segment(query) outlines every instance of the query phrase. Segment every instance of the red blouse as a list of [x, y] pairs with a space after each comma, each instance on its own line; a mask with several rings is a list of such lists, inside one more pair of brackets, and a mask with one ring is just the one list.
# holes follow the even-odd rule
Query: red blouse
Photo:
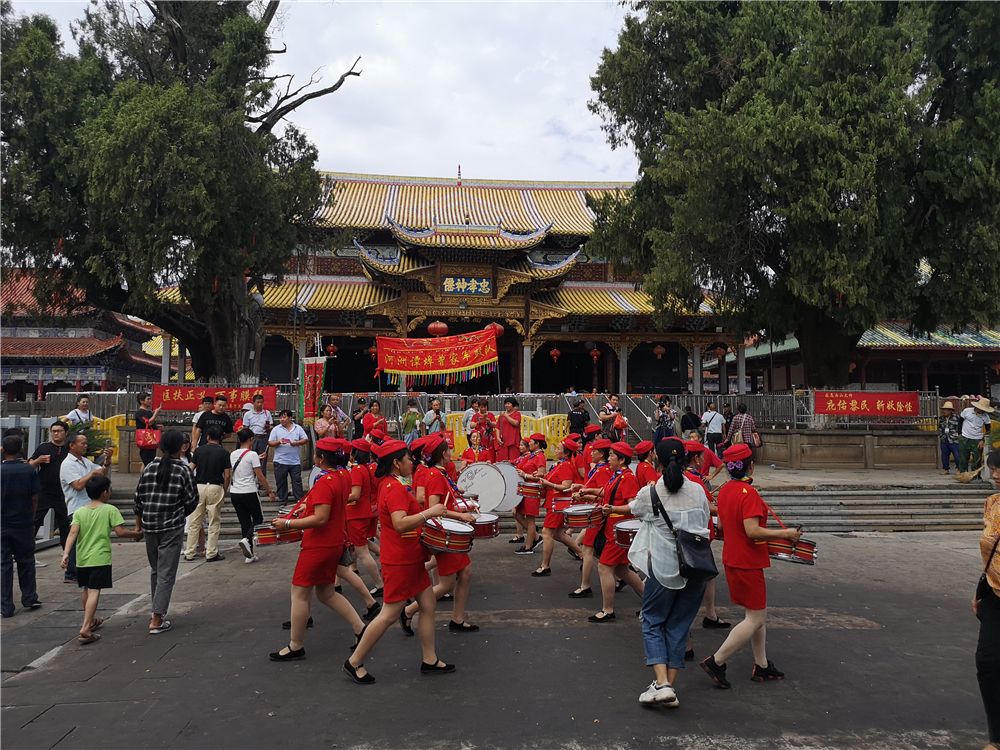
[[315, 515], [315, 507], [319, 505], [330, 505], [330, 513], [327, 523], [320, 527], [304, 529], [301, 544], [302, 548], [322, 548], [343, 547], [346, 543], [346, 502], [349, 495], [349, 485], [348, 472], [343, 468], [339, 468], [320, 477], [306, 496], [305, 508], [302, 517], [306, 518]]
[[371, 518], [371, 474], [366, 465], [354, 464], [350, 469], [350, 481], [352, 488], [359, 485], [361, 489], [359, 500], [352, 502], [348, 500], [346, 512], [346, 517], [350, 520]]
[[418, 514], [421, 510], [414, 493], [395, 476], [385, 477], [380, 490], [378, 508], [382, 531], [380, 539], [380, 561], [385, 564], [407, 564], [422, 563], [426, 556], [420, 541], [421, 527], [402, 533], [396, 531], [391, 518], [392, 512], [403, 511], [408, 515]]
[[745, 481], [734, 480], [726, 483], [720, 488], [718, 496], [719, 518], [725, 533], [725, 539], [723, 549], [723, 561], [725, 566], [743, 569], [763, 569], [771, 566], [766, 542], [751, 540], [747, 535], [743, 523], [745, 519], [756, 517], [760, 520], [760, 526], [766, 527], [768, 512], [757, 490]]

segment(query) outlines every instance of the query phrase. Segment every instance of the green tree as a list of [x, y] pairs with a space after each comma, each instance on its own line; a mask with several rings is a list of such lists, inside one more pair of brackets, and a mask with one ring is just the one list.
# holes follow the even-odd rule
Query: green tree
[[[329, 196], [315, 168], [317, 150], [293, 125], [278, 126], [303, 103], [337, 91], [349, 77], [360, 75], [353, 67], [326, 88], [293, 87], [293, 77], [267, 75], [272, 56], [283, 51], [270, 49], [269, 31], [280, 3], [148, 2], [141, 6], [109, 0], [88, 10], [73, 30], [80, 52], [66, 53], [54, 23], [44, 16], [16, 17], [8, 2], [2, 6], [2, 96], [4, 264], [34, 267], [40, 303], [73, 287], [83, 291], [83, 303], [144, 317], [180, 339], [191, 353], [193, 368], [200, 378], [234, 382], [257, 378], [263, 340], [260, 311], [251, 294], [281, 279], [296, 247], [323, 241], [311, 218]], [[161, 288], [175, 285], [186, 305], [162, 295]]]
[[[626, 21], [615, 51], [605, 50], [591, 86], [597, 95], [590, 108], [602, 118], [612, 146], [632, 146], [640, 159], [641, 175], [632, 191], [597, 202], [598, 228], [593, 241], [600, 253], [638, 268], [665, 318], [685, 304], [711, 297], [726, 327], [778, 340], [793, 331], [799, 340], [810, 386], [844, 386], [850, 360], [862, 332], [884, 318], [904, 318], [925, 329], [941, 324], [986, 324], [1000, 317], [1000, 272], [996, 215], [998, 204], [996, 124], [996, 63], [997, 10], [988, 4], [966, 6], [856, 3], [639, 3]], [[956, 280], [975, 247], [975, 279]], [[954, 57], [950, 80], [941, 66]]]

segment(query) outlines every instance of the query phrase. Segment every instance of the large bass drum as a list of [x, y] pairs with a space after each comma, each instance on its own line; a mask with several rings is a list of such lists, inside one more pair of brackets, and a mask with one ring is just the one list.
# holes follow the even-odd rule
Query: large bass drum
[[479, 462], [469, 465], [460, 473], [457, 485], [464, 494], [478, 494], [479, 511], [493, 513], [511, 511], [515, 508], [520, 500], [517, 494], [517, 488], [520, 478], [512, 465], [503, 463], [497, 464]]

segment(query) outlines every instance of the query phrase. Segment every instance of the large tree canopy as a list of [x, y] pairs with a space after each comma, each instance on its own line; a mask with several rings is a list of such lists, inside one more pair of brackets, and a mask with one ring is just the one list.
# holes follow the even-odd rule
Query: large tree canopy
[[864, 330], [884, 318], [904, 318], [925, 330], [938, 325], [989, 324], [1000, 318], [1000, 144], [995, 137], [1000, 121], [999, 65], [1000, 8], [992, 4], [800, 3], [639, 3], [626, 21], [615, 51], [606, 50], [592, 84], [596, 97], [590, 106], [602, 119], [612, 146], [632, 146], [640, 159], [641, 175], [633, 191], [598, 203], [597, 249], [612, 259], [631, 263], [645, 275], [645, 286], [668, 316], [677, 304], [711, 296], [727, 327], [775, 339], [794, 331], [799, 340], [810, 386], [843, 386], [854, 347]]
[[[41, 302], [68, 285], [82, 289], [87, 304], [138, 315], [164, 328], [188, 346], [197, 376], [234, 382], [256, 376], [263, 340], [258, 309], [248, 294], [268, 280], [280, 280], [296, 246], [317, 240], [309, 221], [325, 196], [316, 167], [317, 151], [293, 125], [278, 126], [302, 103], [338, 90], [348, 76], [359, 75], [353, 68], [323, 89], [293, 88], [291, 76], [269, 76], [269, 29], [278, 8], [278, 2], [147, 2], [139, 6], [119, 0], [109, 0], [90, 10], [74, 28], [79, 53], [66, 53], [54, 23], [44, 16], [16, 17], [7, 2], [2, 9], [3, 244], [4, 266], [26, 265], [36, 269], [36, 292]], [[176, 284], [190, 311], [161, 301], [160, 288]]]

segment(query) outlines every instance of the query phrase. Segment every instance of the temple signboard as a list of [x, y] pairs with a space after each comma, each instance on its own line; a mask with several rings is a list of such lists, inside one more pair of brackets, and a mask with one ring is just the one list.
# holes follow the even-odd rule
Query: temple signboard
[[492, 292], [491, 278], [450, 277], [445, 277], [442, 281], [442, 291], [447, 294], [460, 294], [490, 296]]

